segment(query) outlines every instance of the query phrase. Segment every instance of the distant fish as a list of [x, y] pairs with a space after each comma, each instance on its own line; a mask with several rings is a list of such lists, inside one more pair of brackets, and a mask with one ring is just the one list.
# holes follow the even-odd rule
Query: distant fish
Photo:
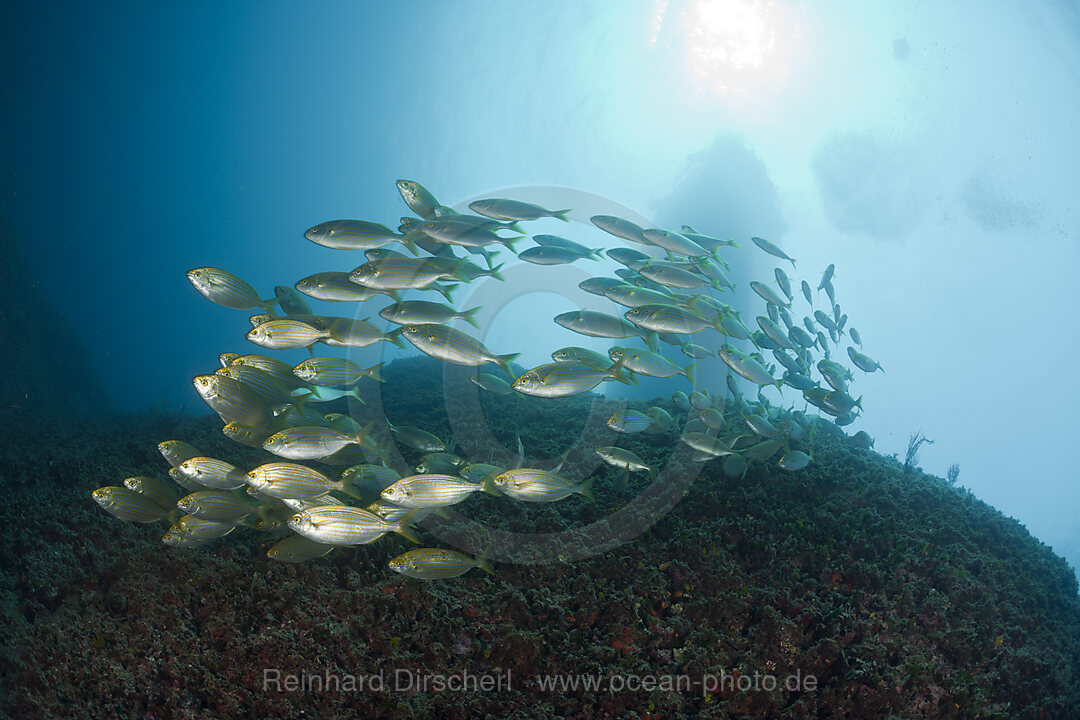
[[642, 432], [647, 430], [655, 424], [655, 419], [639, 411], [631, 409], [625, 409], [615, 412], [607, 421], [607, 426], [611, 429], [617, 432], [630, 434]]
[[750, 285], [754, 292], [767, 302], [780, 307], [790, 307], [790, 303], [781, 298], [773, 289], [764, 283], [757, 281], [752, 281]]
[[680, 441], [688, 445], [693, 449], [710, 457], [721, 457], [726, 455], [730, 455], [734, 452], [729, 445], [722, 440], [706, 433], [692, 432], [684, 432], [680, 437]]
[[793, 268], [795, 267], [795, 261], [777, 246], [769, 241], [759, 237], [751, 237], [752, 241], [761, 249], [772, 256], [792, 262]]
[[786, 274], [781, 268], [774, 268], [774, 275], [778, 286], [787, 298], [789, 302], [793, 301], [793, 294], [788, 276]]
[[312, 314], [312, 309], [303, 296], [292, 287], [284, 286], [274, 286], [276, 300], [284, 313], [289, 316], [298, 315], [308, 315]]
[[617, 447], [610, 446], [597, 448], [595, 452], [603, 461], [617, 468], [625, 470], [629, 472], [647, 472], [651, 475], [655, 472], [653, 468], [648, 465], [636, 454], [628, 450]]
[[506, 379], [490, 373], [478, 373], [469, 378], [472, 383], [483, 390], [498, 395], [506, 395], [512, 393], [513, 389], [510, 383]]
[[823, 271], [821, 279], [817, 288], [819, 291], [825, 288], [826, 286], [831, 284], [831, 280], [834, 275], [835, 269], [835, 264], [831, 264]]
[[277, 542], [267, 550], [267, 556], [274, 560], [289, 563], [296, 563], [308, 561], [325, 555], [332, 550], [335, 546], [313, 541], [301, 535], [292, 535]]
[[868, 356], [860, 352], [856, 351], [853, 347], [849, 346], [847, 349], [848, 354], [853, 364], [864, 372], [871, 373], [877, 370], [884, 371], [880, 364]]
[[778, 463], [779, 467], [788, 471], [796, 471], [806, 467], [812, 460], [811, 456], [801, 451], [795, 450], [790, 450], [781, 457]]
[[493, 569], [483, 554], [476, 558], [452, 550], [437, 548], [417, 548], [404, 553], [390, 560], [388, 564], [389, 569], [409, 577], [419, 580], [449, 579], [463, 575], [473, 568], [478, 567], [493, 575]]
[[813, 307], [813, 300], [809, 283], [804, 280], [801, 283], [801, 289], [804, 296], [809, 304]]
[[499, 220], [508, 221], [522, 221], [535, 220], [546, 217], [552, 217], [568, 222], [566, 215], [571, 211], [567, 209], [552, 211], [535, 204], [509, 199], [493, 198], [474, 201], [469, 204], [470, 209], [482, 215]]

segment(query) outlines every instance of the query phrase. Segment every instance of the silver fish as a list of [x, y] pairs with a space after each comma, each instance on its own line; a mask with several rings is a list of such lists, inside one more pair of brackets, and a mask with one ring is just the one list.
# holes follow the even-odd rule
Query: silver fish
[[437, 324], [404, 325], [400, 334], [423, 353], [438, 359], [458, 365], [474, 366], [489, 362], [497, 364], [508, 374], [513, 374], [508, 364], [520, 354], [518, 353], [495, 355], [476, 339], [457, 329]]
[[395, 183], [402, 198], [411, 211], [426, 220], [432, 220], [436, 218], [436, 209], [440, 206], [435, 197], [420, 183], [411, 180], [399, 179]]
[[484, 555], [474, 558], [456, 551], [438, 548], [418, 548], [402, 554], [390, 560], [388, 564], [389, 569], [415, 579], [422, 580], [448, 579], [461, 576], [476, 566], [490, 573], [494, 571]]
[[306, 239], [328, 248], [348, 250], [378, 248], [395, 241], [402, 241], [405, 237], [380, 224], [358, 220], [342, 219], [321, 223], [305, 231], [304, 235]]
[[577, 361], [565, 361], [546, 364], [530, 369], [512, 382], [513, 389], [520, 393], [538, 397], [564, 397], [586, 392], [594, 388], [602, 381], [619, 377], [611, 367], [599, 369], [589, 364]]
[[484, 485], [471, 482], [455, 475], [439, 474], [419, 474], [402, 478], [381, 492], [381, 496], [383, 500], [402, 507], [419, 508], [445, 507], [461, 502], [474, 493], [484, 491]]
[[555, 316], [554, 321], [558, 324], [580, 334], [593, 337], [616, 338], [622, 338], [639, 335], [641, 331], [633, 324], [622, 319], [604, 313], [591, 311], [571, 311]]
[[553, 211], [534, 204], [510, 199], [493, 198], [474, 201], [469, 204], [470, 209], [482, 215], [499, 220], [510, 221], [516, 221], [535, 220], [546, 217], [552, 217], [568, 222], [566, 215], [571, 211], [567, 209]]
[[531, 468], [519, 468], [506, 471], [496, 476], [492, 482], [502, 493], [516, 500], [528, 502], [556, 502], [576, 493], [581, 494], [591, 500], [596, 500], [591, 491], [592, 477], [581, 483], [576, 483], [554, 472]]
[[647, 245], [651, 244], [643, 236], [644, 229], [632, 222], [618, 217], [605, 215], [591, 216], [590, 221], [600, 229], [612, 235], [629, 241]]
[[795, 260], [790, 257], [782, 250], [774, 244], [760, 237], [752, 237], [751, 240], [761, 249], [772, 256], [792, 262], [793, 268], [795, 267]]
[[148, 496], [125, 487], [115, 486], [110, 486], [96, 489], [92, 493], [92, 497], [97, 504], [115, 517], [124, 521], [142, 523], [151, 523], [165, 518], [169, 514], [169, 509], [164, 507]]
[[343, 272], [321, 272], [303, 278], [295, 283], [295, 287], [298, 291], [316, 299], [331, 302], [347, 302], [352, 301], [363, 302], [383, 292], [357, 285], [349, 280], [350, 274]]
[[278, 301], [277, 297], [262, 301], [250, 284], [232, 273], [213, 267], [202, 267], [187, 271], [187, 278], [200, 294], [215, 303], [235, 309], [243, 309], [262, 308], [268, 312]]
[[415, 324], [444, 324], [456, 319], [464, 320], [475, 327], [479, 327], [474, 316], [481, 308], [477, 307], [460, 312], [444, 304], [418, 300], [398, 302], [388, 306], [379, 311], [379, 316], [393, 323], [404, 325]]
[[355, 545], [372, 543], [387, 532], [395, 532], [400, 534], [414, 542], [420, 542], [414, 531], [407, 525], [408, 518], [395, 522], [390, 522], [362, 508], [346, 506], [321, 506], [306, 509], [291, 517], [288, 522], [289, 527], [295, 532], [313, 541], [330, 545]]
[[660, 229], [647, 229], [642, 232], [642, 237], [651, 244], [677, 254], [692, 256], [706, 256], [706, 251], [701, 245], [678, 233]]

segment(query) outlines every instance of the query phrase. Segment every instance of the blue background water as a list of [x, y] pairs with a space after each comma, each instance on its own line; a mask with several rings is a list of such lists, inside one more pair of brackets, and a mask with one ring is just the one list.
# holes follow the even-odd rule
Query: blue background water
[[[609, 198], [662, 226], [692, 224], [707, 233], [740, 238], [740, 298], [750, 278], [770, 280], [776, 263], [746, 242], [755, 233], [778, 243], [800, 262], [792, 276], [815, 284], [823, 267], [835, 262], [837, 299], [887, 373], [858, 378], [867, 413], [855, 426], [876, 436], [878, 452], [902, 454], [913, 429], [935, 440], [919, 456], [925, 470], [939, 474], [959, 462], [961, 484], [1022, 522], [1076, 565], [1080, 564], [1080, 518], [1075, 461], [1075, 281], [1080, 266], [1077, 233], [1080, 14], [1071, 3], [757, 3], [738, 0], [515, 4], [499, 2], [301, 3], [36, 3], [2, 10], [3, 95], [0, 211], [9, 236], [22, 248], [32, 280], [71, 319], [117, 409], [132, 412], [161, 403], [203, 412], [189, 379], [215, 366], [218, 351], [248, 351], [246, 313], [214, 306], [196, 295], [183, 276], [188, 268], [213, 264], [241, 274], [263, 293], [316, 271], [353, 268], [361, 260], [305, 242], [302, 230], [322, 220], [349, 216], [390, 224], [406, 212], [392, 181], [417, 178], [449, 205], [523, 186], [571, 188]], [[577, 270], [529, 269], [546, 291], [517, 297], [488, 287], [486, 343], [498, 352], [522, 351], [525, 365], [542, 362], [550, 349], [582, 340], [549, 320], [591, 298], [572, 289], [588, 267]], [[550, 220], [532, 228], [602, 244], [607, 236]]]

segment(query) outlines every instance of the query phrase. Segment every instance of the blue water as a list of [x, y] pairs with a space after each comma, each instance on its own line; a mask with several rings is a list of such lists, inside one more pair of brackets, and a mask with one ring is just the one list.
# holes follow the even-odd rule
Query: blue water
[[[920, 430], [934, 440], [919, 456], [923, 469], [939, 475], [958, 462], [960, 484], [1024, 524], [1077, 567], [1080, 561], [1080, 507], [1075, 489], [1073, 419], [1079, 399], [1067, 367], [1078, 348], [1070, 314], [1080, 261], [1076, 122], [1079, 118], [1080, 22], [1073, 4], [891, 3], [773, 4], [718, 2], [399, 3], [237, 4], [57, 3], [9, 6], [3, 10], [2, 219], [37, 289], [62, 312], [118, 412], [162, 405], [204, 413], [189, 379], [216, 366], [217, 352], [246, 352], [247, 313], [214, 306], [196, 295], [183, 275], [191, 267], [213, 265], [237, 272], [264, 294], [314, 272], [361, 264], [303, 240], [302, 230], [320, 221], [349, 216], [393, 225], [406, 210], [393, 185], [397, 178], [419, 179], [448, 206], [523, 186], [593, 193], [668, 228], [686, 224], [743, 242], [741, 294], [750, 278], [771, 279], [774, 262], [749, 244], [749, 235], [767, 236], [799, 260], [792, 277], [815, 283], [826, 264], [836, 263], [837, 298], [886, 372], [859, 379], [867, 412], [855, 427], [876, 436], [878, 452], [903, 454], [910, 432]], [[494, 292], [485, 342], [499, 352], [523, 352], [522, 364], [542, 362], [549, 349], [581, 340], [549, 320], [589, 299], [574, 289], [570, 275], [547, 270], [535, 292], [515, 298]], [[568, 236], [605, 242], [580, 222], [569, 225]], [[552, 233], [566, 228], [553, 219], [536, 227]]]

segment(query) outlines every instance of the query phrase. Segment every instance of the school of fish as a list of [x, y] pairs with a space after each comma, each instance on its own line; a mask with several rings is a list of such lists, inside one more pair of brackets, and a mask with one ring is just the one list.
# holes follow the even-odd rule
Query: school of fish
[[[228, 308], [255, 311], [246, 339], [266, 350], [308, 348], [312, 357], [294, 366], [266, 354], [221, 353], [217, 370], [193, 378], [194, 389], [224, 422], [223, 433], [236, 442], [268, 452], [267, 463], [242, 469], [176, 439], [159, 443], [170, 481], [140, 475], [92, 492], [93, 500], [116, 518], [137, 523], [169, 522], [165, 544], [195, 549], [240, 527], [285, 535], [268, 549], [269, 557], [289, 564], [314, 559], [341, 547], [371, 543], [391, 532], [420, 543], [414, 525], [430, 514], [482, 493], [499, 502], [553, 503], [576, 494], [591, 500], [594, 477], [568, 478], [560, 469], [525, 468], [520, 440], [517, 466], [508, 468], [461, 458], [443, 440], [420, 428], [373, 422], [361, 426], [350, 415], [320, 412], [319, 403], [346, 398], [365, 402], [356, 386], [364, 377], [381, 382], [381, 363], [367, 368], [321, 349], [364, 347], [380, 342], [407, 344], [440, 361], [478, 368], [470, 380], [483, 392], [557, 398], [588, 392], [604, 382], [635, 384], [638, 376], [687, 379], [693, 391], [672, 393], [675, 415], [661, 407], [615, 412], [606, 423], [616, 433], [666, 433], [675, 428], [697, 463], [719, 460], [726, 476], [743, 476], [752, 462], [774, 462], [785, 471], [800, 471], [813, 459], [797, 447], [823, 418], [806, 412], [812, 406], [842, 427], [862, 412], [862, 397], [852, 397], [853, 372], [834, 353], [865, 374], [884, 369], [862, 350], [862, 338], [835, 301], [834, 266], [829, 264], [814, 287], [806, 280], [796, 282], [777, 266], [771, 282], [751, 281], [749, 286], [765, 308], [748, 323], [730, 302], [737, 287], [729, 278], [732, 257], [743, 250], [737, 242], [705, 235], [686, 225], [677, 231], [643, 227], [617, 216], [593, 215], [591, 225], [630, 245], [600, 250], [551, 234], [532, 235], [535, 245], [515, 253], [518, 260], [539, 265], [559, 265], [606, 256], [620, 265], [614, 277], [589, 277], [579, 288], [612, 301], [617, 312], [575, 311], [554, 316], [554, 322], [581, 335], [612, 340], [607, 354], [574, 345], [553, 350], [551, 361], [514, 376], [515, 353], [498, 353], [450, 323], [458, 319], [474, 326], [477, 309], [451, 306], [454, 289], [483, 277], [502, 281], [500, 255], [527, 237], [522, 224], [548, 218], [566, 221], [571, 209], [551, 210], [520, 200], [493, 198], [471, 202], [468, 215], [443, 206], [416, 181], [399, 180], [396, 188], [414, 216], [402, 217], [396, 230], [375, 222], [345, 219], [320, 223], [303, 233], [308, 240], [331, 249], [363, 252], [365, 260], [350, 271], [327, 271], [308, 276], [264, 299], [250, 284], [231, 272], [207, 266], [188, 271], [188, 280], [203, 297]], [[476, 557], [445, 548], [416, 548], [391, 559], [389, 569], [422, 581], [458, 577], [475, 567], [493, 571], [485, 552]], [[397, 327], [388, 331], [356, 317], [315, 314], [308, 298], [329, 303], [390, 302], [373, 313]], [[631, 473], [657, 471], [628, 449], [595, 447], [597, 458], [619, 471], [613, 488], [622, 491]], [[389, 465], [392, 442], [421, 454], [412, 474], [403, 476]], [[729, 369], [721, 387], [707, 387], [698, 364], [716, 357]], [[795, 268], [796, 261], [770, 241], [753, 236], [752, 245]], [[862, 430], [853, 439], [867, 449], [874, 441]], [[805, 307], [801, 323], [794, 318], [796, 303]]]

